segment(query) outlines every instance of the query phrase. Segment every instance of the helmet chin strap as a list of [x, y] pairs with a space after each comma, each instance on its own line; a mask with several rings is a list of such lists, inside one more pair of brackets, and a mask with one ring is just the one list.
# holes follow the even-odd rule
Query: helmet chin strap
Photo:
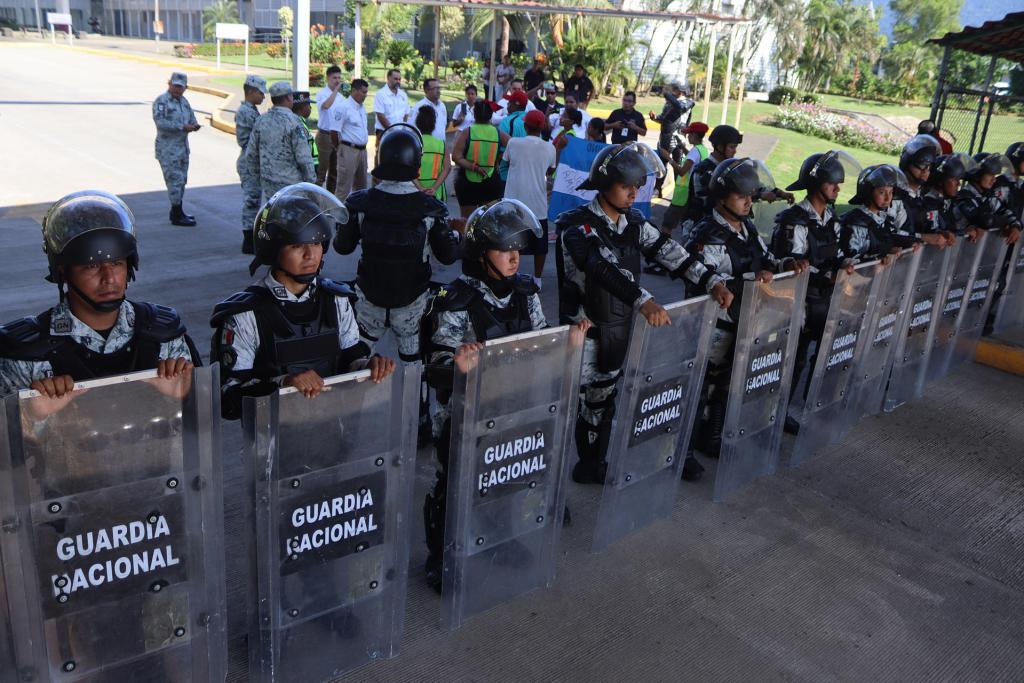
[[315, 272], [308, 274], [294, 274], [285, 269], [279, 264], [279, 260], [272, 268], [283, 273], [293, 280], [302, 284], [310, 284], [317, 278], [321, 271], [325, 260], [321, 258], [320, 264]]
[[101, 313], [108, 313], [113, 312], [119, 309], [121, 305], [125, 300], [125, 295], [115, 300], [109, 301], [97, 302], [88, 296], [79, 288], [69, 281], [68, 284], [69, 289], [71, 290], [91, 308], [95, 311]]
[[[512, 278], [501, 273], [485, 253], [482, 257], [484, 264], [484, 274], [490, 282], [485, 283], [498, 297], [503, 298], [511, 293], [513, 288]], [[494, 271], [494, 276], [491, 275], [490, 271]]]
[[721, 201], [718, 206], [719, 209], [735, 220], [742, 222], [747, 216], [740, 215], [736, 213], [730, 209]]

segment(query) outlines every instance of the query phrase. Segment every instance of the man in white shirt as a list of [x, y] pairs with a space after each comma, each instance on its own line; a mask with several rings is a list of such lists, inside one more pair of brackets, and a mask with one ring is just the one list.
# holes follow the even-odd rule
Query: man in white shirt
[[373, 103], [375, 114], [375, 132], [378, 139], [385, 129], [394, 124], [404, 122], [408, 119], [409, 109], [408, 95], [401, 88], [401, 72], [397, 69], [391, 69], [387, 72], [386, 79], [387, 87], [376, 92]]
[[329, 66], [326, 73], [327, 83], [316, 95], [316, 109], [318, 116], [318, 131], [315, 139], [320, 161], [317, 167], [317, 184], [331, 192], [335, 192], [337, 177], [336, 170], [337, 166], [336, 151], [338, 136], [337, 120], [340, 116], [339, 108], [345, 98], [341, 92], [342, 79], [341, 68], [337, 65]]
[[[509, 115], [508, 106], [508, 96], [516, 92], [521, 92], [525, 93], [522, 79], [516, 78], [510, 81], [508, 88], [502, 99], [497, 103], [501, 106], [495, 113], [491, 121], [494, 125], [498, 125], [503, 119]], [[535, 110], [536, 107], [527, 96], [525, 108], [521, 110], [527, 112]]]
[[415, 123], [417, 113], [420, 108], [429, 106], [435, 110], [436, 120], [432, 135], [441, 141], [445, 141], [448, 118], [447, 108], [440, 100], [441, 87], [439, 81], [434, 78], [426, 78], [424, 82], [424, 99], [420, 100], [412, 109], [408, 115], [408, 123]]
[[[586, 137], [586, 129], [592, 116], [584, 110], [579, 108], [575, 96], [567, 93], [564, 98], [564, 110], [577, 110], [581, 113], [582, 119], [580, 126], [574, 126], [575, 135], [582, 139]], [[563, 113], [556, 113], [549, 116], [549, 123], [552, 129], [560, 128], [560, 119]], [[552, 140], [556, 134], [552, 132]]]
[[340, 109], [339, 130], [339, 144], [337, 148], [337, 183], [335, 195], [343, 201], [353, 190], [367, 189], [367, 160], [366, 147], [368, 139], [367, 114], [363, 103], [368, 95], [368, 82], [362, 79], [354, 79], [352, 83], [351, 94], [343, 103]]
[[548, 215], [547, 176], [554, 171], [556, 164], [556, 152], [555, 147], [540, 137], [545, 124], [545, 116], [539, 111], [534, 110], [526, 113], [523, 118], [526, 137], [510, 138], [502, 158], [508, 163], [508, 172], [504, 195], [505, 199], [516, 199], [524, 204], [535, 214], [543, 229], [543, 236], [538, 239], [531, 238], [531, 245], [519, 253], [534, 255], [534, 280], [539, 287], [548, 248]]
[[470, 84], [466, 86], [464, 91], [466, 98], [463, 102], [457, 105], [453, 113], [453, 124], [461, 131], [466, 129], [475, 122], [473, 108], [478, 97], [478, 91], [475, 85]]
[[496, 80], [494, 97], [494, 101], [500, 101], [510, 86], [510, 82], [515, 76], [515, 69], [510, 63], [510, 57], [506, 53], [501, 59], [500, 63], [496, 68]]

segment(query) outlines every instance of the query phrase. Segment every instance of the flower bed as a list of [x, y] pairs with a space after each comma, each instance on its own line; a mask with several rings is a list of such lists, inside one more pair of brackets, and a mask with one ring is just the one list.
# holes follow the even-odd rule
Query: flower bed
[[767, 120], [766, 124], [799, 132], [808, 135], [838, 142], [843, 145], [891, 154], [898, 155], [906, 141], [906, 135], [884, 132], [856, 119], [831, 112], [819, 105], [811, 104], [786, 104], [780, 106], [775, 114]]

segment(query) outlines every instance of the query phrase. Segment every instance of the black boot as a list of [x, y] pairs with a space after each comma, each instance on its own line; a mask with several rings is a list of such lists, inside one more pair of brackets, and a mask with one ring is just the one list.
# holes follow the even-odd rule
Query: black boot
[[443, 550], [445, 527], [445, 509], [444, 486], [438, 481], [432, 494], [427, 495], [424, 504], [424, 521], [428, 555], [425, 565], [426, 582], [431, 589], [440, 594], [442, 589], [443, 563]]
[[800, 430], [800, 423], [796, 419], [791, 416], [787, 414], [784, 423], [784, 431], [789, 434], [793, 435], [797, 435]]
[[708, 404], [708, 418], [705, 431], [706, 435], [702, 450], [707, 457], [718, 458], [720, 453], [727, 405], [727, 393], [716, 387]]
[[172, 205], [169, 216], [169, 219], [172, 224], [176, 226], [189, 227], [196, 226], [195, 218], [187, 216], [182, 212], [181, 205]]
[[194, 215], [189, 214], [184, 211], [184, 209], [183, 204], [178, 206], [182, 207], [181, 208], [181, 212], [182, 216], [188, 220], [193, 220], [194, 222], [195, 218]]
[[579, 459], [572, 471], [572, 478], [576, 483], [585, 484], [603, 484], [607, 467], [598, 454], [598, 438], [591, 442], [590, 437], [596, 433], [588, 423], [581, 418], [577, 418], [575, 433], [577, 452]]
[[253, 230], [243, 230], [243, 239], [241, 249], [241, 253], [250, 255], [254, 254], [253, 234]]
[[702, 476], [705, 469], [696, 459], [693, 454], [688, 452], [685, 458], [681, 476], [682, 480], [691, 482], [699, 480]]

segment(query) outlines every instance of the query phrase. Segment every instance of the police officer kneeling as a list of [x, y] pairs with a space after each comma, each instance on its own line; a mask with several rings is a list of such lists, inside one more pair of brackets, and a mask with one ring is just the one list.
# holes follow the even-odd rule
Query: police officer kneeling
[[[538, 221], [526, 206], [516, 200], [506, 199], [478, 207], [467, 220], [462, 258], [462, 276], [440, 290], [434, 298], [424, 324], [425, 349], [428, 383], [436, 390], [439, 406], [434, 415], [438, 469], [434, 490], [425, 499], [424, 517], [429, 554], [426, 564], [427, 581], [436, 590], [440, 590], [445, 523], [447, 472], [451, 428], [448, 402], [452, 391], [454, 365], [467, 370], [468, 358], [480, 349], [485, 341], [547, 327], [536, 285], [531, 277], [518, 274], [519, 251], [544, 234]], [[584, 321], [579, 327], [584, 333], [590, 324]]]
[[67, 195], [51, 207], [43, 219], [43, 246], [49, 262], [49, 280], [58, 286], [60, 302], [39, 316], [23, 318], [0, 328], [0, 386], [3, 394], [29, 387], [53, 399], [71, 393], [75, 382], [156, 368], [162, 378], [177, 378], [189, 373], [199, 358], [179, 316], [172, 308], [126, 300], [126, 290], [139, 265], [133, 213], [117, 196], [102, 191], [88, 190]]
[[352, 303], [355, 295], [349, 287], [320, 276], [326, 250], [336, 224], [347, 220], [347, 210], [333, 194], [308, 182], [288, 186], [274, 194], [257, 216], [254, 235], [255, 256], [249, 268], [252, 275], [262, 264], [270, 267], [263, 280], [217, 305], [210, 322], [215, 330], [210, 358], [222, 364], [222, 415], [229, 420], [240, 417], [243, 396], [270, 394], [280, 386], [293, 386], [311, 399], [320, 393], [325, 377], [369, 367], [372, 381], [379, 382], [394, 371], [394, 361], [371, 354], [369, 347], [360, 341]]

